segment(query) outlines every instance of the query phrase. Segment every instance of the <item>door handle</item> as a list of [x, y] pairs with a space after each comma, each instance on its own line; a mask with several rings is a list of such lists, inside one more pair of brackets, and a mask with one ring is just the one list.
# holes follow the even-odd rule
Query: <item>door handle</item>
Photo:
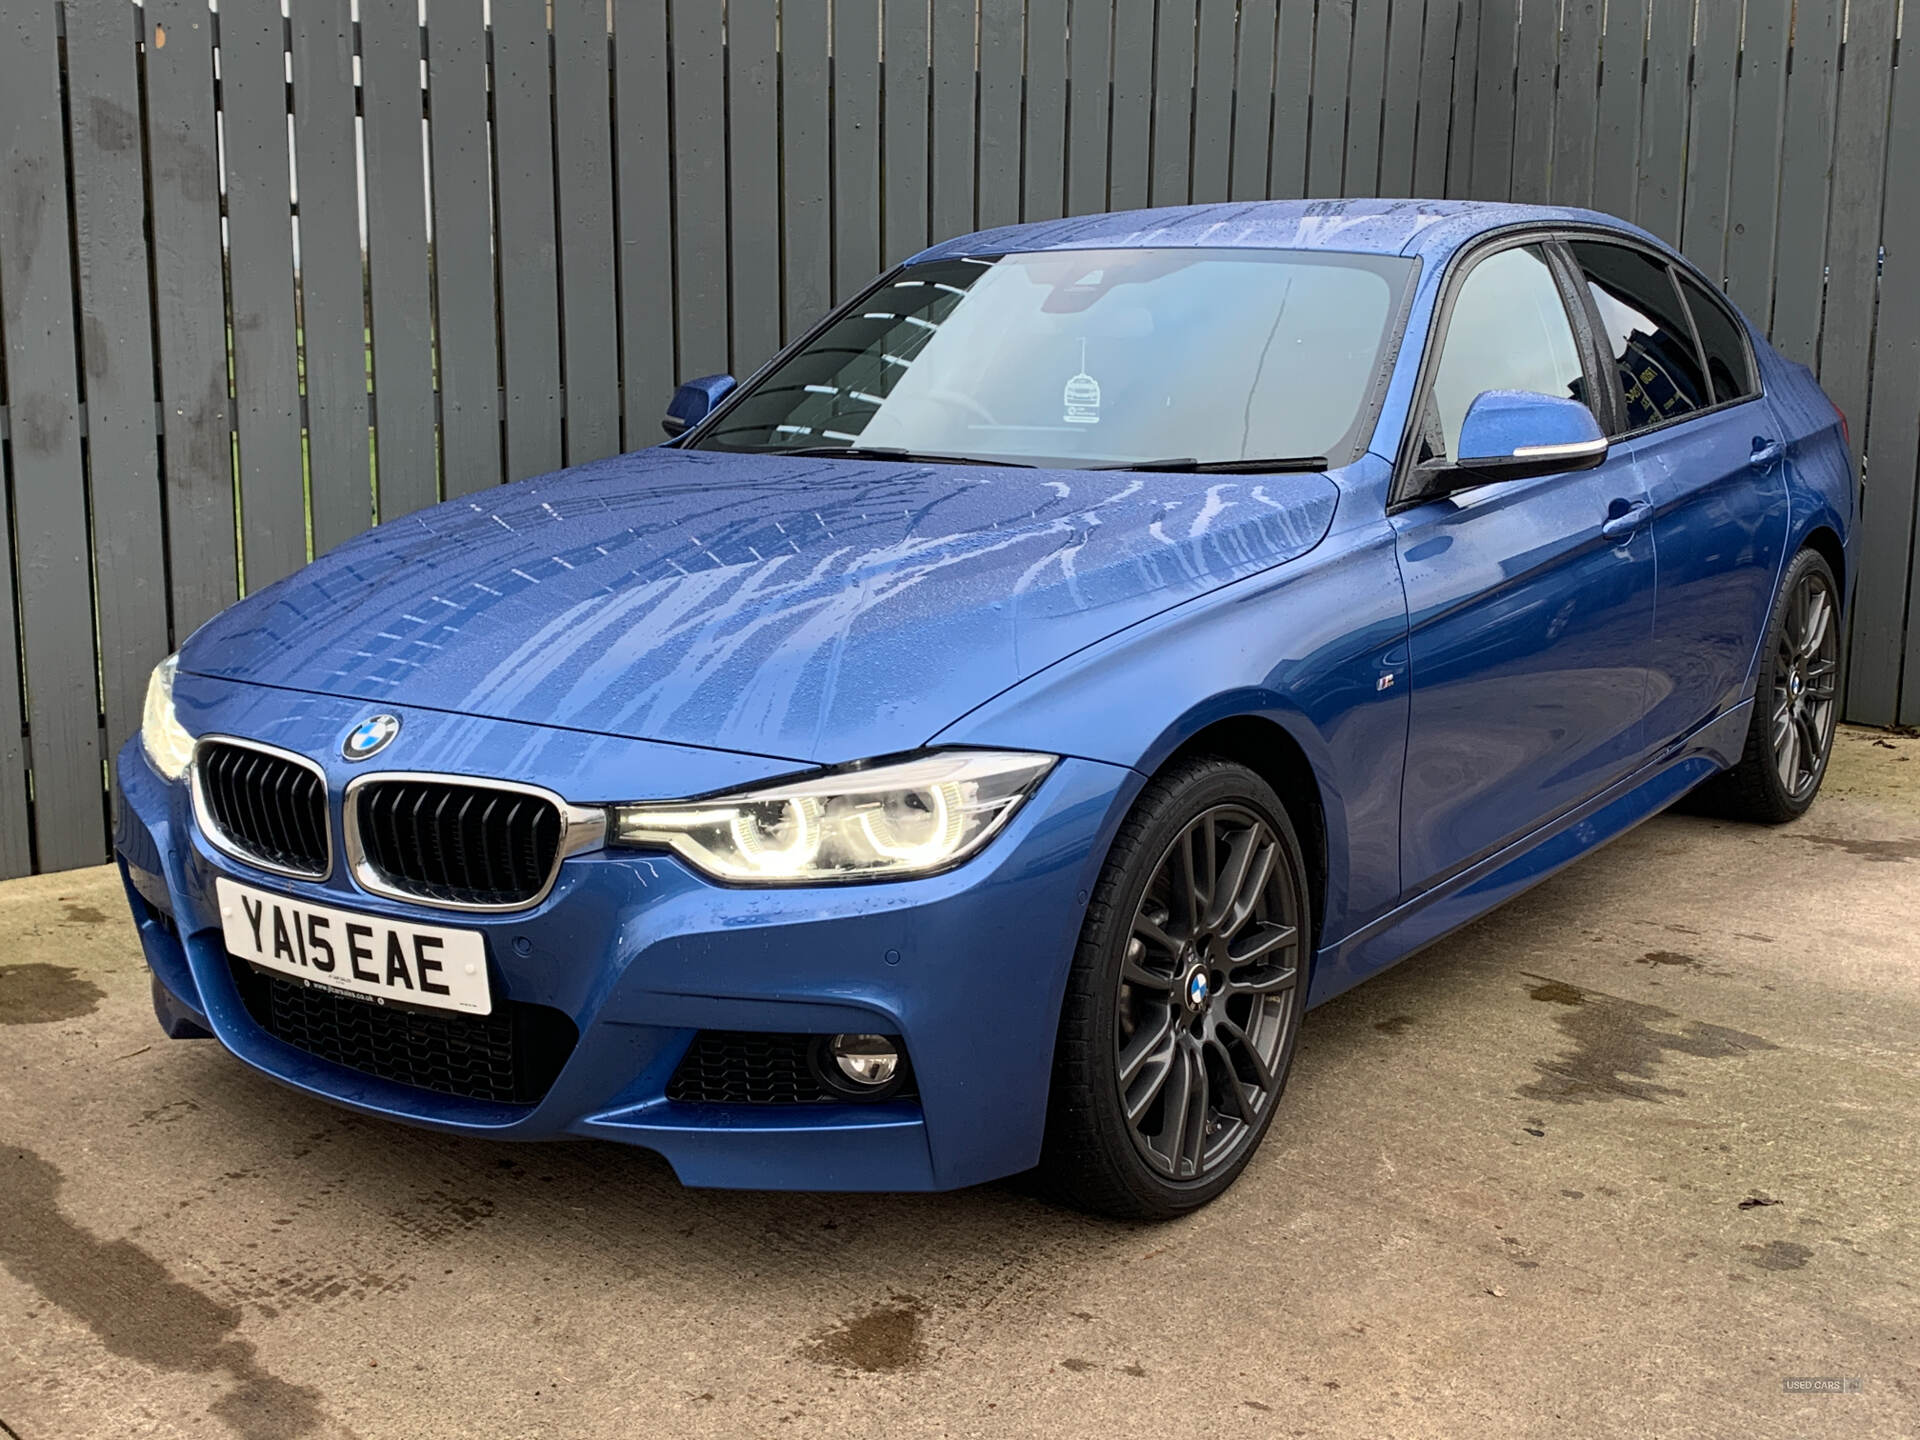
[[1629, 506], [1618, 514], [1610, 515], [1601, 526], [1602, 535], [1609, 539], [1622, 539], [1630, 536], [1643, 526], [1653, 510], [1649, 502], [1639, 502]]
[[1769, 440], [1763, 437], [1755, 437], [1754, 446], [1750, 456], [1750, 466], [1756, 470], [1765, 470], [1785, 453], [1785, 444], [1779, 440]]

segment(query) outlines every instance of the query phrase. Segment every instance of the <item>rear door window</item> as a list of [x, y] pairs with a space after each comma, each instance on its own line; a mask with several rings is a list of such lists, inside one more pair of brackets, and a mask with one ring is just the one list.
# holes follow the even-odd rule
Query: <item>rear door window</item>
[[1568, 246], [1583, 273], [1599, 315], [1602, 341], [1613, 359], [1621, 387], [1625, 422], [1618, 433], [1631, 433], [1676, 420], [1714, 403], [1689, 322], [1667, 266], [1638, 249], [1601, 242], [1574, 240]]
[[1684, 272], [1679, 272], [1680, 285], [1686, 296], [1705, 357], [1716, 405], [1750, 397], [1758, 392], [1752, 374], [1747, 347], [1738, 321], [1722, 302]]

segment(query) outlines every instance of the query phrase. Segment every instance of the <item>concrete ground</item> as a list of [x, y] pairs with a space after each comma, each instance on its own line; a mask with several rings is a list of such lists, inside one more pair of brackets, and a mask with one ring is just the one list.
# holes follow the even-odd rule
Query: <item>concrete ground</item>
[[[1243, 1182], [1210, 1210], [1170, 1227], [1138, 1228], [1084, 1220], [1002, 1187], [935, 1197], [791, 1196], [688, 1192], [651, 1156], [607, 1146], [509, 1147], [412, 1131], [330, 1109], [249, 1072], [212, 1043], [170, 1043], [156, 1033], [138, 950], [111, 870], [46, 877], [0, 887], [0, 1436], [425, 1437], [1072, 1435], [1895, 1437], [1920, 1431], [1920, 741], [1847, 731], [1814, 812], [1778, 831], [1664, 816], [1483, 922], [1310, 1016], [1283, 1113]], [[1788, 1393], [1787, 1376], [1857, 1381], [1854, 1393]]]

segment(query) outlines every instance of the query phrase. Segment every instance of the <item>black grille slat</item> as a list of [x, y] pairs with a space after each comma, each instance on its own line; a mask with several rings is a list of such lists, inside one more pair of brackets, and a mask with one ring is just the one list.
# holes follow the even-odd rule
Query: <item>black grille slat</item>
[[200, 786], [211, 823], [218, 836], [247, 857], [270, 867], [318, 878], [329, 870], [328, 823], [325, 788], [321, 778], [302, 764], [271, 753], [215, 740], [202, 742], [198, 756]]
[[233, 977], [252, 1018], [273, 1037], [321, 1059], [375, 1077], [461, 1098], [527, 1106], [542, 1100], [576, 1045], [579, 1031], [564, 1013], [546, 1006], [504, 1001], [488, 1016], [380, 1005], [275, 974], [230, 956]]
[[[810, 1055], [822, 1037], [807, 1034], [705, 1030], [698, 1033], [670, 1079], [666, 1092], [668, 1099], [684, 1103], [759, 1105], [858, 1103], [856, 1097], [829, 1090], [819, 1076]], [[888, 1099], [914, 1098], [917, 1094], [910, 1071], [900, 1089], [888, 1093]]]
[[392, 888], [425, 899], [465, 905], [514, 905], [530, 902], [545, 889], [557, 863], [564, 821], [557, 806], [544, 798], [456, 780], [370, 779], [353, 792], [360, 849], [377, 878]]

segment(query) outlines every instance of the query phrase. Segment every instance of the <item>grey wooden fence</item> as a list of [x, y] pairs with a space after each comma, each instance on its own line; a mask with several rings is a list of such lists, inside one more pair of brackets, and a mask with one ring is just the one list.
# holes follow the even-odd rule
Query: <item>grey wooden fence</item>
[[1920, 624], [1911, 625], [1920, 365], [1920, 72], [1900, 64], [1896, 0], [1055, 0], [424, 0], [8, 0], [0, 17], [0, 421], [11, 545], [0, 556], [0, 632], [13, 634], [18, 664], [0, 668], [0, 875], [94, 863], [107, 855], [107, 763], [137, 723], [148, 668], [205, 618], [384, 516], [657, 439], [659, 411], [676, 376], [752, 367], [837, 298], [931, 239], [999, 222], [1188, 200], [1310, 195], [1455, 195], [1594, 203], [1678, 241], [1795, 357], [1817, 365], [1872, 461], [1848, 704], [1856, 719], [1920, 721]]

